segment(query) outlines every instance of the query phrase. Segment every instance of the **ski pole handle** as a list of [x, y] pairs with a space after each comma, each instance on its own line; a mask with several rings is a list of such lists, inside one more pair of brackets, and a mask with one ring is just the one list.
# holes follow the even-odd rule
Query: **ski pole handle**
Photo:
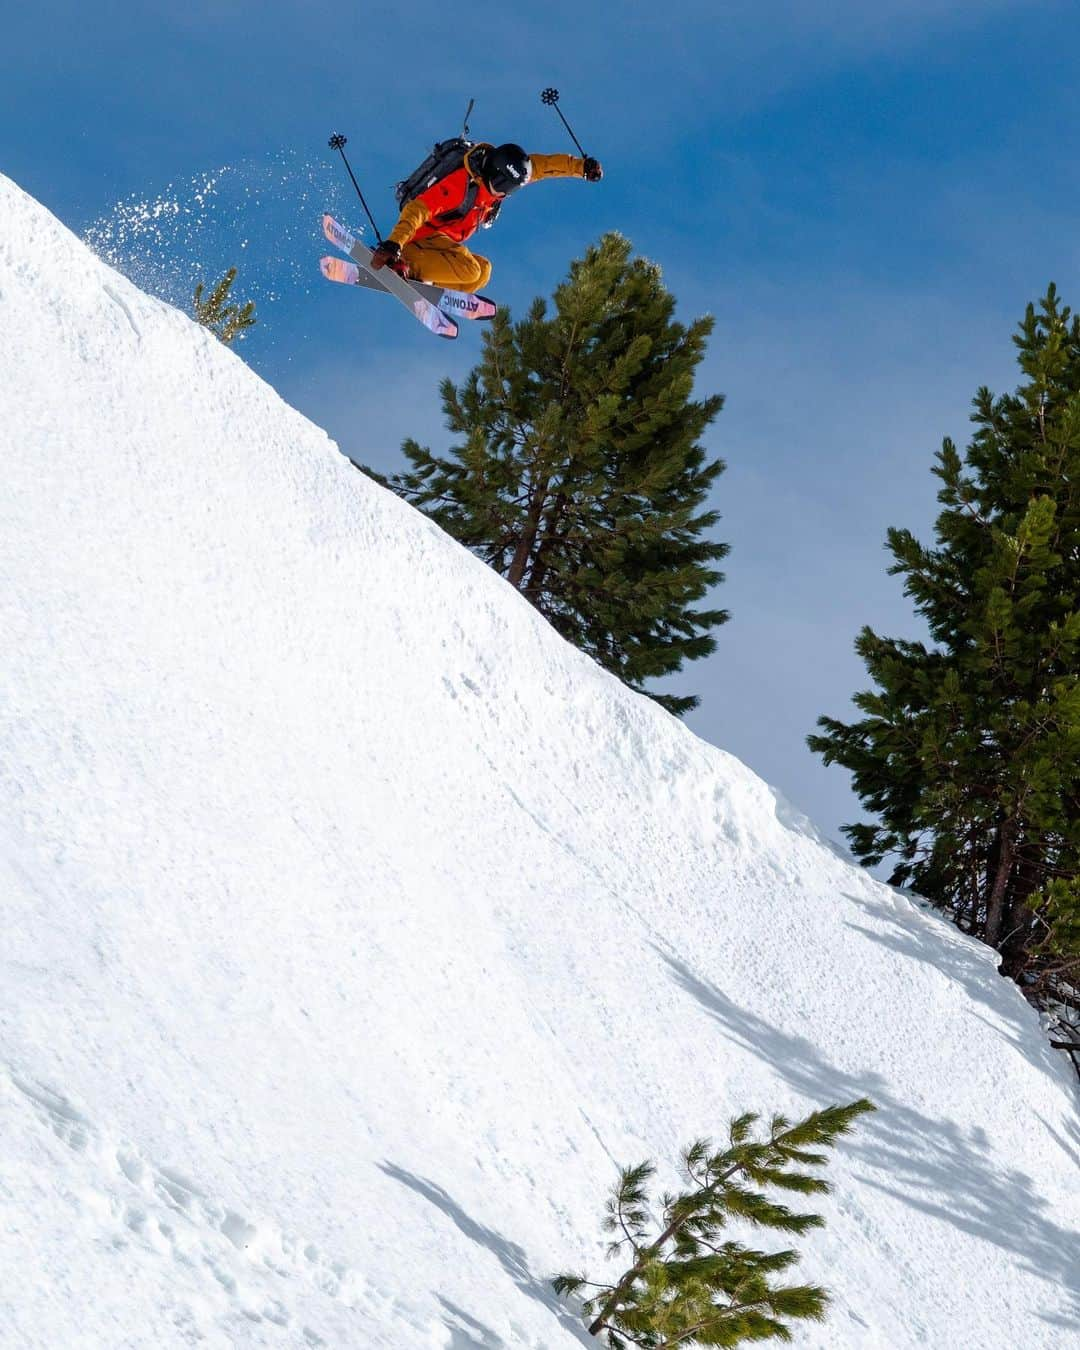
[[548, 87], [541, 92], [541, 100], [545, 105], [553, 107], [562, 121], [579, 152], [583, 158], [589, 158], [586, 154], [559, 106], [559, 92], [556, 88]]

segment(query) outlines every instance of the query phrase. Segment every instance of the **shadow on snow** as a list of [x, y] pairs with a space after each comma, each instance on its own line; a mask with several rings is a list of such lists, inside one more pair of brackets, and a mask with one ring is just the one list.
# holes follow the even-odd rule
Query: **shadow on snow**
[[947, 1118], [934, 1119], [900, 1102], [889, 1089], [886, 1078], [872, 1069], [852, 1074], [831, 1065], [808, 1039], [775, 1027], [753, 1012], [743, 1010], [671, 954], [656, 946], [678, 984], [700, 1004], [738, 1044], [772, 1066], [785, 1081], [811, 1101], [823, 1105], [869, 1097], [878, 1108], [844, 1144], [844, 1152], [861, 1159], [893, 1182], [864, 1176], [865, 1183], [941, 1221], [1018, 1256], [1024, 1268], [1064, 1292], [1067, 1307], [1041, 1312], [1042, 1320], [1068, 1328], [1080, 1327], [1080, 1264], [1075, 1261], [1075, 1236], [1053, 1222], [1029, 1175], [1015, 1169], [1001, 1170], [993, 1164], [985, 1131], [975, 1126], [968, 1131]]
[[[565, 1332], [574, 1337], [583, 1345], [595, 1350], [597, 1341], [588, 1335], [580, 1320], [561, 1304], [550, 1286], [531, 1272], [523, 1248], [472, 1218], [439, 1184], [385, 1161], [378, 1166], [386, 1175], [406, 1186], [443, 1212], [465, 1236], [494, 1255], [504, 1270], [522, 1292], [542, 1305], [560, 1322]], [[445, 1298], [438, 1296], [449, 1316], [447, 1323], [455, 1337], [454, 1346], [481, 1347], [485, 1350], [502, 1350], [504, 1342], [481, 1323]]]

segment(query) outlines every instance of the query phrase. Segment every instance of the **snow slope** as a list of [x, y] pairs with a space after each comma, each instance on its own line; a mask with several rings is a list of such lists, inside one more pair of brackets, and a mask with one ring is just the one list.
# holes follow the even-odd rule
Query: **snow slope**
[[741, 763], [705, 744], [559, 640], [515, 592], [418, 514], [355, 472], [326, 438], [210, 336], [103, 265], [38, 204], [0, 177], [0, 398], [5, 490], [0, 495], [0, 905], [0, 1345], [21, 1347], [568, 1347], [593, 1343], [548, 1292], [544, 1277], [568, 1266], [603, 1270], [598, 1215], [617, 1162], [674, 1157], [680, 1145], [747, 1108], [793, 1113], [869, 1094], [881, 1111], [838, 1151], [826, 1230], [805, 1240], [802, 1272], [835, 1292], [830, 1322], [796, 1335], [799, 1347], [1059, 1347], [1078, 1335], [1076, 1105], [1070, 1078], [1017, 991], [995, 976], [992, 955], [846, 862]]

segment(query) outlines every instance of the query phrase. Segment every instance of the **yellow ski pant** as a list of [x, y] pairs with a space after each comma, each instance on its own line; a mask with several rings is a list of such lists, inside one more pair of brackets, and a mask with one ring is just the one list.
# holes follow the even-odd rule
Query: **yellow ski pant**
[[492, 266], [488, 259], [472, 253], [462, 244], [442, 235], [432, 235], [420, 240], [414, 240], [402, 250], [402, 258], [408, 264], [411, 279], [435, 285], [472, 293], [486, 286], [491, 276]]

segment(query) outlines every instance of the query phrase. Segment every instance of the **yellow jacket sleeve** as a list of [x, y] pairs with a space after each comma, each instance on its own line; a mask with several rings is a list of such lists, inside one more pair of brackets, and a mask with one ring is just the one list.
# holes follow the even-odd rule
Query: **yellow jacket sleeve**
[[409, 244], [418, 230], [431, 218], [431, 212], [427, 205], [417, 198], [407, 203], [401, 212], [398, 221], [387, 238], [403, 248]]
[[536, 182], [546, 178], [583, 177], [584, 160], [568, 154], [529, 154], [532, 170], [530, 182]]

